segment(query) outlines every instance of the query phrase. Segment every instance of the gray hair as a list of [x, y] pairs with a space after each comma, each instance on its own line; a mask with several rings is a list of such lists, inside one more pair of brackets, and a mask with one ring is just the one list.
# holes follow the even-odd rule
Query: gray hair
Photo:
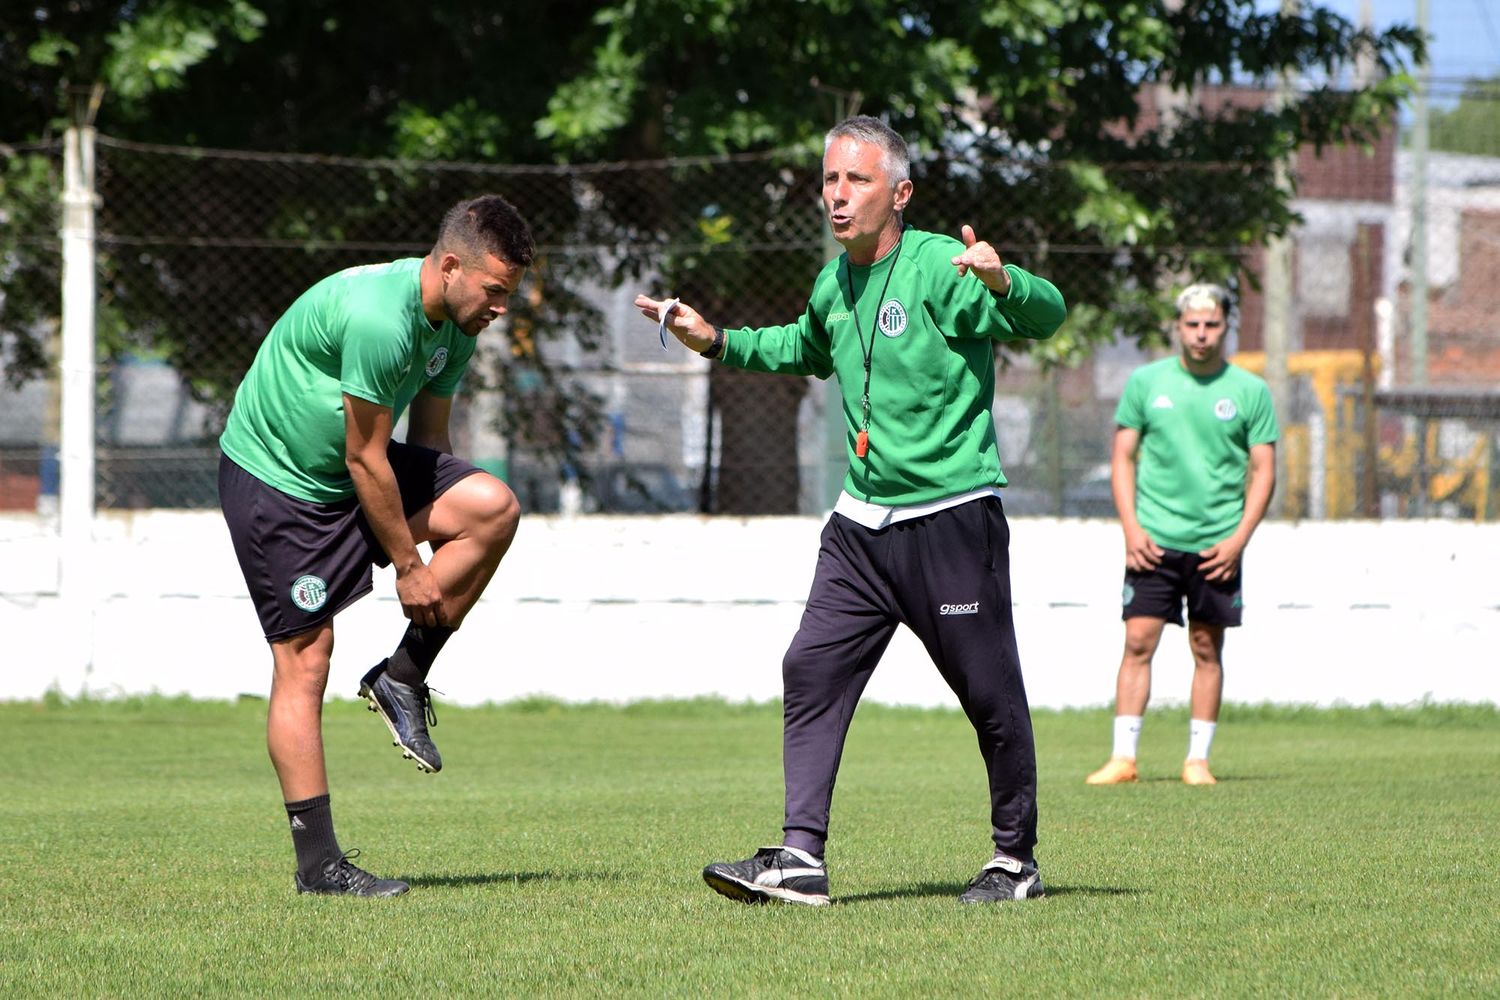
[[910, 177], [910, 159], [907, 145], [900, 135], [879, 119], [864, 114], [847, 119], [830, 129], [825, 138], [825, 155], [836, 139], [847, 138], [881, 147], [883, 154], [883, 166], [893, 188]]
[[1180, 318], [1187, 310], [1219, 308], [1227, 322], [1233, 307], [1230, 293], [1222, 286], [1211, 283], [1196, 283], [1187, 287], [1180, 293], [1175, 301], [1176, 316]]

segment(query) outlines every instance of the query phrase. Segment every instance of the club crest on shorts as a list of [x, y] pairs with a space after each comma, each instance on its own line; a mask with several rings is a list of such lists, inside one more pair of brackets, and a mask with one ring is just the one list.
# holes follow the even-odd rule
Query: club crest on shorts
[[1216, 417], [1222, 421], [1227, 421], [1233, 419], [1237, 413], [1237, 407], [1231, 399], [1225, 398], [1217, 401], [1214, 407], [1214, 413]]
[[1129, 606], [1133, 601], [1135, 594], [1135, 590], [1133, 586], [1128, 583], [1124, 585], [1122, 593], [1122, 606]]
[[908, 322], [907, 315], [901, 303], [895, 299], [889, 299], [882, 305], [877, 316], [877, 325], [882, 334], [890, 338], [898, 337], [906, 330]]
[[300, 609], [306, 612], [318, 611], [326, 602], [328, 597], [327, 584], [321, 577], [308, 574], [300, 577], [293, 582], [290, 591], [291, 600]]
[[445, 368], [448, 357], [448, 351], [446, 347], [438, 347], [428, 361], [424, 369], [426, 374], [429, 378], [434, 377]]

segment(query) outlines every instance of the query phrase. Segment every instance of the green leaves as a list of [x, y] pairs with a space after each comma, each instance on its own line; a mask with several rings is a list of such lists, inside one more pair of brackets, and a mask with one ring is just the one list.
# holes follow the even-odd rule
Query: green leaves
[[211, 55], [226, 34], [246, 43], [257, 39], [266, 21], [261, 11], [243, 0], [209, 4], [166, 0], [138, 11], [104, 38], [109, 54], [103, 61], [102, 74], [111, 89], [127, 100], [140, 100], [155, 91], [171, 90], [183, 86], [187, 71]]
[[27, 58], [37, 66], [57, 67], [78, 56], [79, 50], [78, 46], [60, 35], [45, 31], [39, 39], [30, 45], [27, 50]]
[[403, 101], [389, 119], [393, 129], [391, 154], [397, 158], [429, 161], [469, 159], [477, 153], [487, 159], [499, 159], [504, 155], [497, 137], [504, 135], [504, 124], [499, 114], [470, 98], [435, 114], [420, 106]]
[[1063, 166], [1082, 196], [1073, 210], [1073, 224], [1082, 229], [1093, 229], [1105, 243], [1133, 246], [1145, 240], [1158, 222], [1157, 217], [1143, 205], [1139, 198], [1115, 186], [1097, 164], [1069, 163]]
[[1472, 79], [1465, 84], [1462, 97], [1452, 109], [1435, 111], [1430, 115], [1430, 148], [1445, 151], [1493, 156], [1500, 153], [1500, 76], [1487, 79]]
[[593, 155], [601, 148], [607, 136], [628, 123], [639, 88], [640, 71], [645, 59], [643, 53], [627, 51], [626, 36], [623, 26], [617, 25], [594, 54], [595, 72], [561, 84], [547, 104], [547, 114], [536, 123], [537, 137], [555, 142], [558, 158], [574, 155]]

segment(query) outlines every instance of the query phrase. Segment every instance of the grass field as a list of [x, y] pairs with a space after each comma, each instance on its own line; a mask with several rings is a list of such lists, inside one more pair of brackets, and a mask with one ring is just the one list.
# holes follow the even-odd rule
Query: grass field
[[382, 725], [353, 701], [330, 703], [326, 723], [335, 816], [344, 847], [361, 847], [369, 869], [413, 882], [406, 897], [378, 901], [295, 896], [285, 818], [263, 745], [264, 705], [151, 700], [0, 705], [7, 774], [0, 806], [0, 996], [955, 996], [1500, 996], [1500, 713], [1490, 707], [1324, 710], [1227, 706], [1215, 749], [1217, 788], [1185, 788], [1176, 779], [1187, 736], [1183, 712], [1163, 709], [1147, 717], [1139, 786], [1090, 789], [1080, 779], [1108, 754], [1109, 722], [1105, 712], [1037, 713], [1044, 901], [966, 908], [954, 899], [988, 855], [987, 797], [970, 729], [958, 713], [864, 706], [855, 720], [833, 809], [832, 908], [746, 907], [713, 895], [698, 875], [706, 861], [738, 858], [780, 836], [779, 707], [696, 702], [610, 707], [530, 703], [439, 711], [444, 773], [422, 776], [390, 747]]

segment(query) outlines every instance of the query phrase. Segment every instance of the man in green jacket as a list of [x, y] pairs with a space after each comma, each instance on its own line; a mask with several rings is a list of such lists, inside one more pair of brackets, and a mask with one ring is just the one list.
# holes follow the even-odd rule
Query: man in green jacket
[[1008, 553], [1009, 530], [999, 496], [1006, 481], [998, 458], [993, 412], [996, 340], [1049, 338], [1066, 318], [1062, 296], [1050, 282], [1007, 263], [966, 225], [961, 240], [905, 227], [901, 216], [912, 195], [907, 146], [895, 132], [875, 118], [860, 115], [835, 126], [824, 140], [823, 201], [833, 233], [846, 252], [822, 268], [802, 317], [784, 327], [725, 329], [712, 325], [687, 304], [638, 296], [635, 304], [686, 346], [724, 364], [756, 371], [838, 379], [843, 399], [849, 469], [839, 501], [823, 531], [815, 577], [801, 623], [783, 662], [785, 811], [782, 842], [739, 862], [710, 864], [702, 874], [715, 891], [742, 902], [829, 903], [825, 850], [831, 799], [842, 747], [856, 704], [898, 625], [905, 624], [920, 638], [974, 726], [989, 779], [993, 854], [960, 898], [980, 902], [1038, 897], [1044, 892], [1034, 854], [1037, 822], [1035, 749], [1012, 619]]

